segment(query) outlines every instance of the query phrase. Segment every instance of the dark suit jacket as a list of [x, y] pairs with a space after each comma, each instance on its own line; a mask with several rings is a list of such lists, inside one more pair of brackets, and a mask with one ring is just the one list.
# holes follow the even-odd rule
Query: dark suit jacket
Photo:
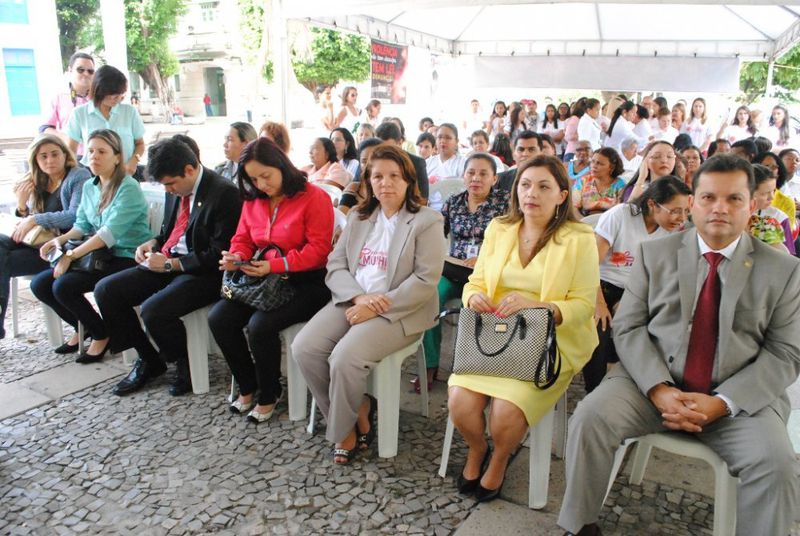
[[514, 180], [516, 175], [517, 169], [516, 167], [513, 168], [498, 174], [498, 179], [495, 188], [501, 190], [510, 191], [513, 185]]
[[407, 154], [410, 158], [414, 166], [416, 172], [420, 193], [423, 198], [427, 200], [429, 197], [429, 185], [426, 161], [422, 158], [407, 152]]
[[[186, 232], [186, 242], [189, 253], [179, 258], [186, 273], [217, 273], [222, 251], [229, 248], [231, 239], [237, 227], [241, 210], [241, 201], [237, 187], [208, 168], [204, 167], [201, 181], [194, 199], [189, 222]], [[166, 193], [165, 214], [160, 234], [156, 237], [158, 250], [166, 242], [175, 224], [180, 206], [180, 197]]]

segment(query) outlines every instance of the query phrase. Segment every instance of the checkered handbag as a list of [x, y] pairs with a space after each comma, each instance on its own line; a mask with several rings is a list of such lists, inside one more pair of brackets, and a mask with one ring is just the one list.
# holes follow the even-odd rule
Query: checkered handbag
[[557, 347], [554, 315], [549, 308], [536, 308], [524, 309], [509, 317], [501, 318], [492, 313], [478, 313], [470, 309], [455, 310], [460, 313], [456, 341], [453, 372], [457, 374], [469, 374], [510, 378], [533, 383], [538, 389], [547, 389], [556, 382], [561, 368], [561, 357]]

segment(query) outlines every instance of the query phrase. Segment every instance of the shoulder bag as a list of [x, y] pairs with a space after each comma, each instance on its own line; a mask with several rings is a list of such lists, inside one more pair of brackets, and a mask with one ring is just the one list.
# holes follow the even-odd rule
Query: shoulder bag
[[22, 239], [22, 243], [31, 247], [39, 247], [56, 237], [58, 235], [52, 231], [37, 224], [28, 231]]
[[561, 367], [561, 357], [557, 347], [554, 315], [550, 309], [544, 308], [524, 309], [509, 317], [501, 318], [492, 313], [478, 313], [469, 309], [443, 311], [439, 318], [456, 312], [460, 313], [457, 332], [453, 372], [457, 374], [469, 374], [510, 378], [533, 383], [538, 389], [547, 389], [557, 381]]
[[[240, 270], [224, 272], [221, 290], [221, 296], [226, 299], [240, 302], [261, 311], [272, 311], [288, 303], [295, 296], [295, 291], [288, 278], [288, 274], [270, 273], [263, 277], [254, 277], [246, 274]], [[282, 251], [276, 246], [270, 246], [259, 250], [253, 255], [253, 260], [262, 260], [268, 251], [274, 249], [283, 257]]]
[[[92, 273], [98, 273], [107, 271], [109, 262], [113, 259], [113, 255], [108, 247], [103, 247], [92, 251], [72, 261], [70, 265], [69, 269], [81, 272]], [[68, 240], [64, 245], [64, 251], [72, 250], [83, 244], [86, 240]]]

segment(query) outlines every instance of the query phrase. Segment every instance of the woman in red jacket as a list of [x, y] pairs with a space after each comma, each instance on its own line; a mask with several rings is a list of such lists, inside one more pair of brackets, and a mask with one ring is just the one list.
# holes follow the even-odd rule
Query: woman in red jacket
[[[259, 138], [246, 146], [241, 155], [238, 171], [238, 185], [244, 201], [237, 231], [232, 239], [229, 251], [223, 251], [219, 269], [228, 271], [239, 270], [250, 276], [263, 277], [271, 273], [287, 274], [296, 294], [287, 304], [268, 312], [261, 311], [240, 302], [223, 299], [216, 304], [209, 315], [210, 328], [239, 386], [240, 394], [230, 407], [233, 413], [248, 414], [248, 420], [259, 423], [269, 419], [281, 394], [280, 375], [281, 350], [280, 331], [294, 324], [307, 321], [330, 300], [330, 292], [325, 284], [325, 266], [330, 252], [334, 218], [331, 200], [325, 191], [308, 183], [306, 174], [292, 165], [285, 153], [269, 139]], [[270, 249], [264, 260], [252, 260], [256, 251], [275, 245], [281, 250]], [[242, 331], [247, 326], [247, 337]]]

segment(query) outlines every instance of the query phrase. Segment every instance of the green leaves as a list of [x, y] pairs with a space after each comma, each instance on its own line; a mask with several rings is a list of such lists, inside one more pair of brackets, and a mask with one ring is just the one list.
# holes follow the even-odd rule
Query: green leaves
[[370, 73], [370, 52], [369, 41], [363, 37], [351, 34], [344, 34], [328, 29], [313, 28], [311, 31], [314, 37], [310, 47], [310, 58], [299, 58], [296, 53], [292, 50], [292, 64], [298, 81], [305, 87], [315, 94], [317, 89], [320, 85], [334, 85], [341, 80], [348, 80], [358, 82], [366, 80]]
[[[782, 100], [797, 101], [795, 93], [800, 87], [800, 45], [795, 47], [777, 61], [774, 67], [774, 78], [773, 82], [776, 87], [776, 95]], [[751, 102], [765, 94], [766, 90], [768, 66], [768, 62], [747, 62], [742, 65], [740, 72], [740, 87], [746, 102]]]

